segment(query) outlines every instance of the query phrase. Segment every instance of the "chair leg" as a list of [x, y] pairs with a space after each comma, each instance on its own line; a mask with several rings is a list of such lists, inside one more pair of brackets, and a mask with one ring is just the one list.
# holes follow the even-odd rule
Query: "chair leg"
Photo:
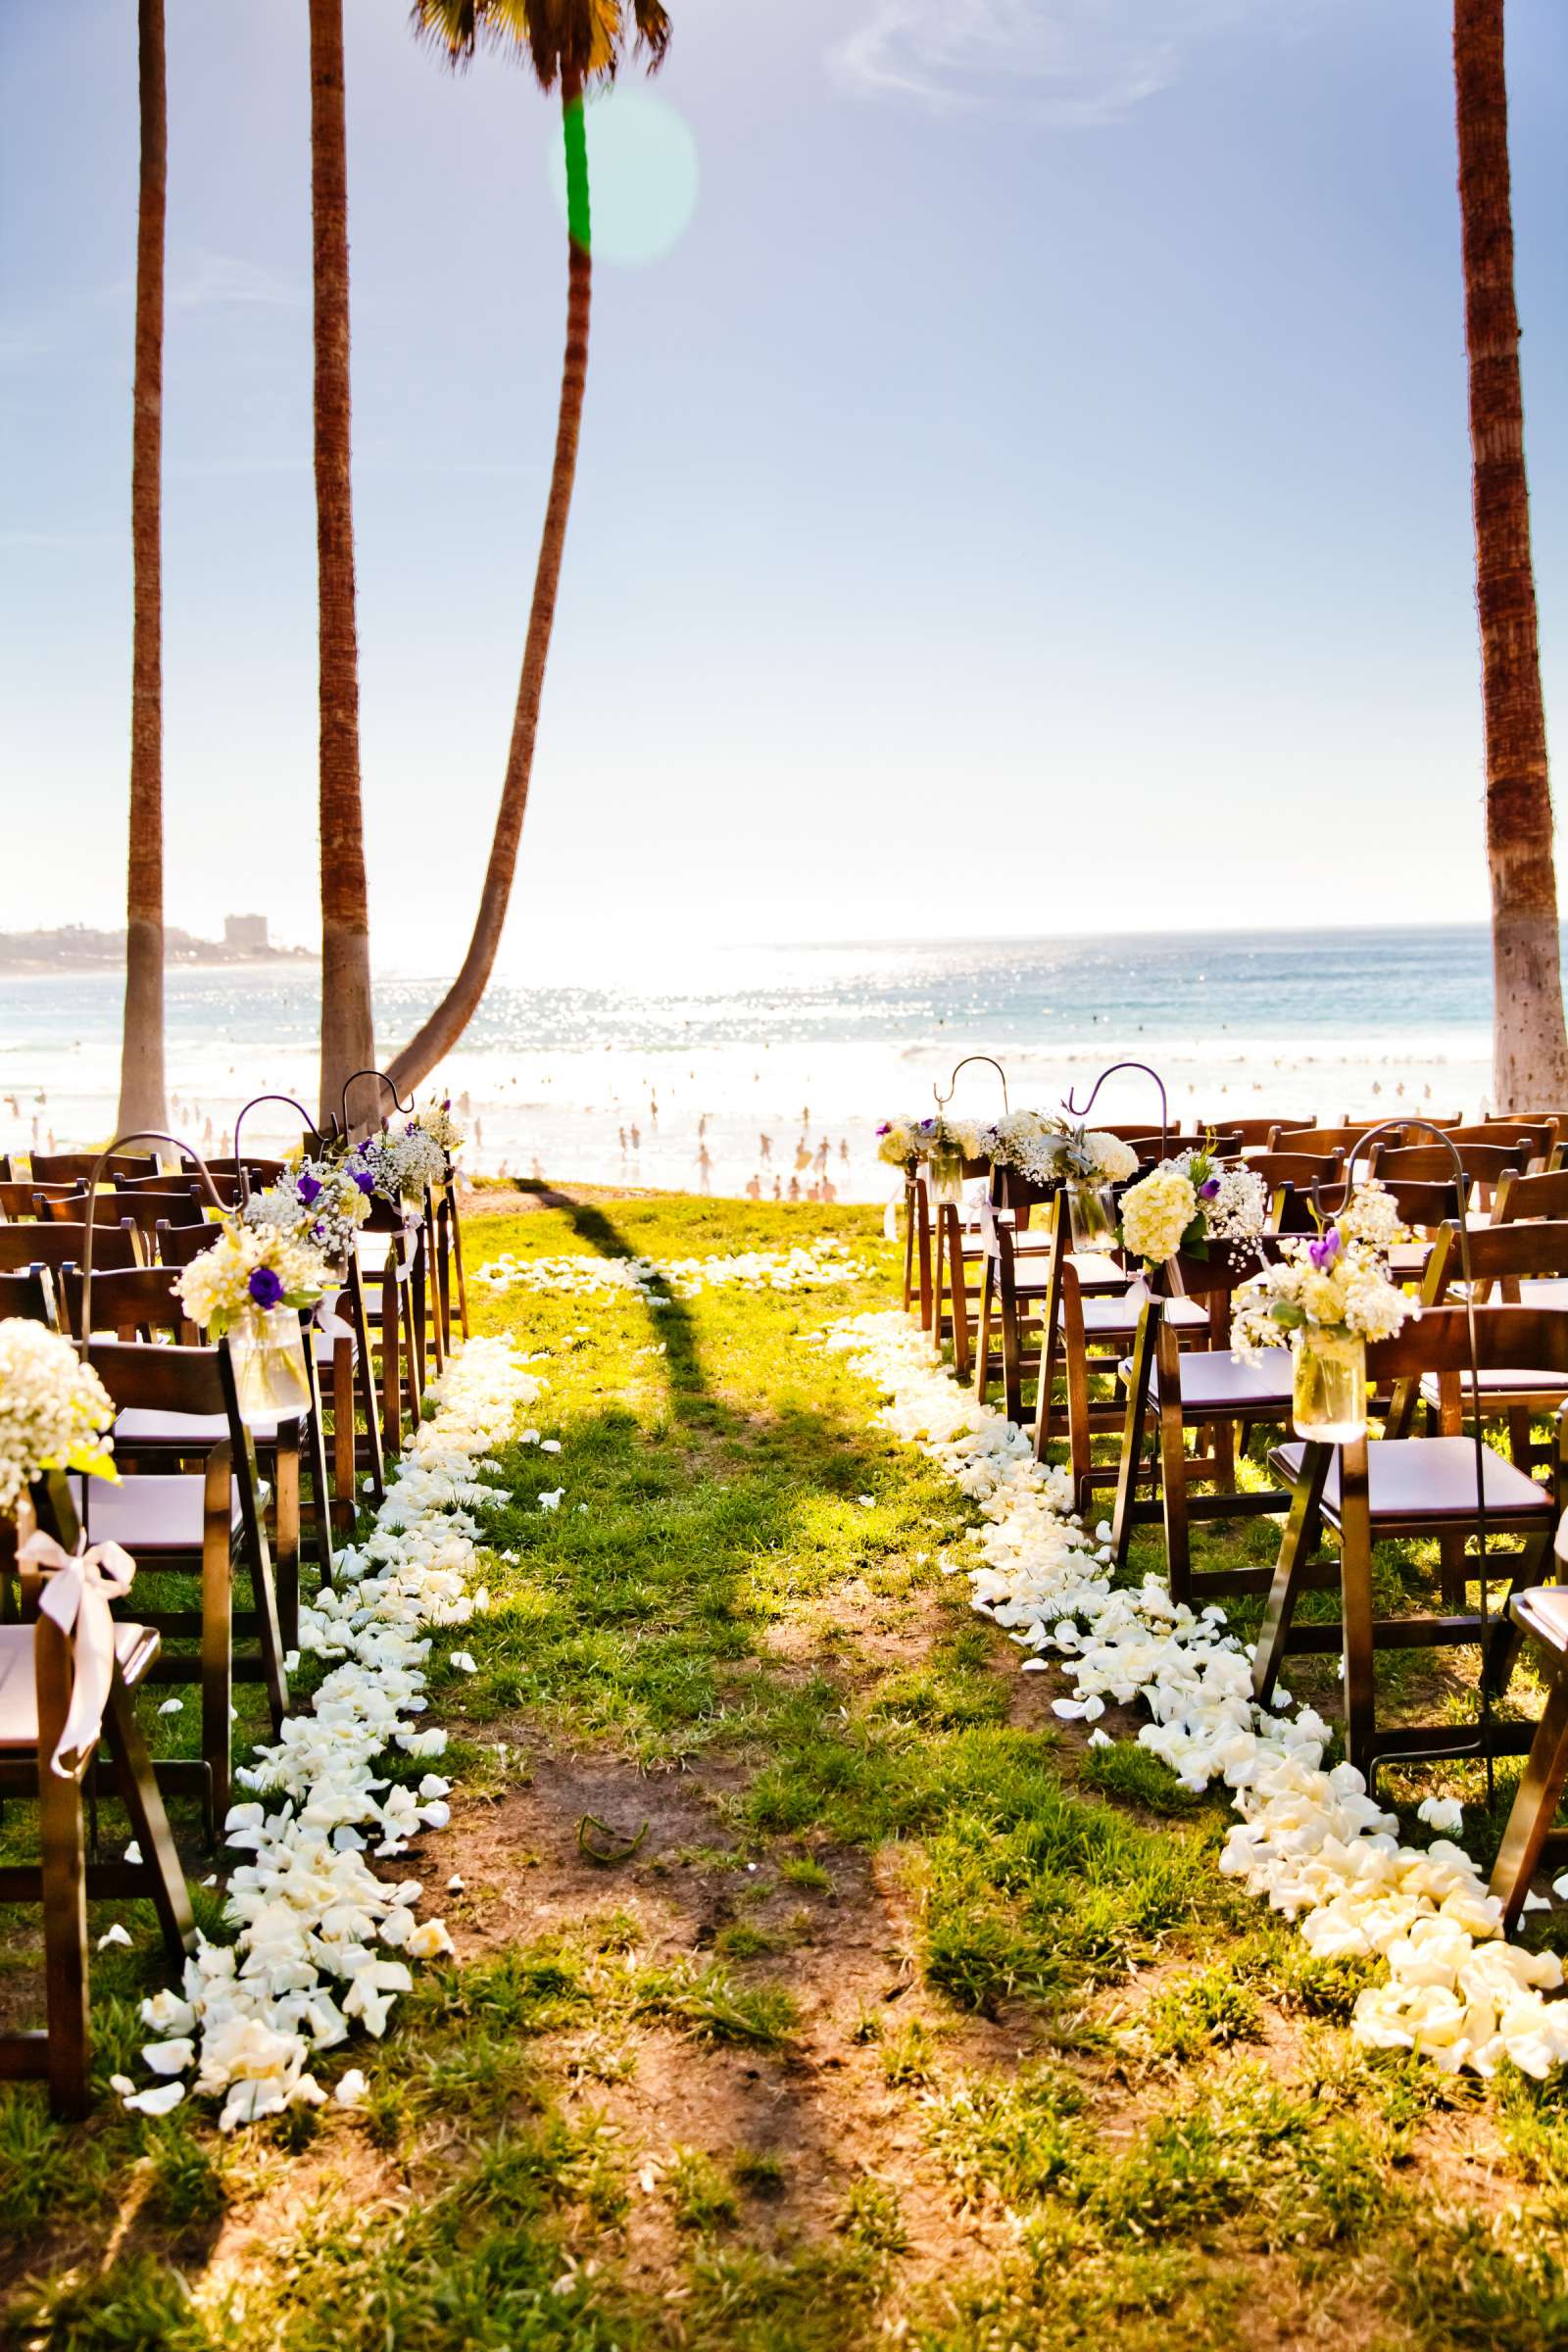
[[1295, 1607], [1319, 1538], [1321, 1497], [1334, 1452], [1328, 1446], [1309, 1445], [1296, 1486], [1253, 1659], [1253, 1690], [1259, 1704], [1269, 1704], [1286, 1648]]
[[[302, 1434], [308, 1454], [314, 1517], [313, 1536], [317, 1564], [323, 1582], [331, 1585], [334, 1573], [332, 1543], [332, 1493], [328, 1474], [322, 1387], [313, 1352], [307, 1364], [313, 1404]], [[308, 1345], [315, 1346], [308, 1335]]]
[[333, 1424], [332, 1431], [332, 1506], [344, 1534], [350, 1532], [357, 1503], [355, 1349], [350, 1341], [341, 1339], [334, 1345], [332, 1372]]
[[1366, 1441], [1364, 1437], [1341, 1447], [1341, 1561], [1345, 1715], [1348, 1759], [1371, 1782], [1375, 1760], [1375, 1639]]
[[[226, 1448], [218, 1448], [209, 1458], [207, 1508], [202, 1566], [201, 1659], [202, 1757], [208, 1771], [212, 1819], [208, 1826], [210, 1842], [215, 1842], [228, 1810], [232, 1740], [232, 1573], [229, 1517], [229, 1462]], [[221, 1463], [220, 1492], [215, 1495], [215, 1464]]]
[[[451, 1254], [457, 1278], [460, 1328], [465, 1342], [470, 1335], [468, 1305], [463, 1250], [461, 1218], [455, 1186], [450, 1196]], [[450, 1326], [449, 1322], [448, 1339], [450, 1346]]]
[[1004, 1267], [999, 1285], [1001, 1293], [1001, 1327], [1004, 1416], [1010, 1423], [1021, 1424], [1023, 1420], [1021, 1351], [1018, 1307], [1014, 1287]]
[[[1161, 1397], [1158, 1412], [1158, 1442], [1160, 1464], [1161, 1517], [1169, 1590], [1174, 1602], [1191, 1604], [1192, 1594], [1191, 1545], [1184, 1432], [1178, 1392], [1174, 1399], [1161, 1362]], [[1160, 1348], [1161, 1357], [1175, 1351]]]
[[68, 1670], [64, 1638], [50, 1621], [40, 1620], [35, 1642], [49, 1653], [37, 1656], [39, 1830], [46, 1982], [47, 2070], [52, 2113], [63, 2119], [78, 2119], [86, 2113], [89, 2037], [84, 1823], [78, 1781], [55, 1773], [51, 1760], [65, 1725], [68, 1703]]
[[1151, 1300], [1141, 1314], [1130, 1372], [1112, 1531], [1113, 1563], [1118, 1572], [1126, 1569], [1134, 1523], [1134, 1508], [1148, 1416], [1150, 1384], [1159, 1316], [1158, 1303]]
[[383, 1276], [380, 1311], [382, 1445], [387, 1460], [393, 1460], [402, 1449], [400, 1338], [400, 1312], [396, 1267], [390, 1264]]
[[410, 1425], [411, 1442], [421, 1420], [423, 1368], [418, 1319], [415, 1310], [415, 1282], [412, 1272], [399, 1286], [403, 1332], [404, 1391]]
[[156, 1910], [168, 1954], [174, 1963], [195, 1946], [196, 1930], [187, 1887], [147, 1746], [135, 1714], [132, 1696], [117, 1672], [107, 1707], [111, 1747], [117, 1764], [121, 1794], [152, 1881], [148, 1892]]
[[985, 1261], [976, 1334], [974, 1386], [977, 1402], [986, 1403], [988, 1396], [993, 1329], [995, 1313], [997, 1260], [988, 1253]]
[[[366, 1445], [372, 1500], [377, 1506], [384, 1497], [386, 1464], [371, 1348], [369, 1322], [366, 1309], [363, 1285], [356, 1272], [350, 1291], [350, 1313], [355, 1335], [356, 1374], [366, 1425]], [[358, 1448], [356, 1441], [355, 1461], [357, 1482]]]
[[301, 1459], [298, 1423], [294, 1443], [285, 1442], [286, 1424], [281, 1424], [275, 1457], [276, 1493], [276, 1541], [274, 1554], [274, 1582], [280, 1646], [284, 1651], [297, 1648], [298, 1642], [301, 1534]]
[[1503, 1900], [1503, 1934], [1511, 1935], [1523, 1910], [1524, 1901], [1543, 1853], [1568, 1775], [1568, 1676], [1560, 1668], [1548, 1686], [1544, 1707], [1516, 1793], [1491, 1879], [1491, 1892]]
[[953, 1219], [949, 1237], [949, 1257], [955, 1376], [960, 1384], [967, 1384], [971, 1373], [970, 1339], [967, 1289], [967, 1268], [957, 1209], [952, 1206], [944, 1212]]

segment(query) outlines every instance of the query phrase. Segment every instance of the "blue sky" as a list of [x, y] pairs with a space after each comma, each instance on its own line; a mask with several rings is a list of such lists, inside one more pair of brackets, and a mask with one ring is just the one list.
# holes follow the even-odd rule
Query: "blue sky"
[[[641, 956], [645, 943], [1484, 916], [1481, 765], [1447, 10], [1431, 0], [671, 0], [676, 38], [650, 118], [634, 77], [589, 121], [602, 233], [581, 471], [507, 962], [519, 971]], [[564, 230], [550, 185], [558, 121], [521, 72], [491, 57], [456, 80], [409, 39], [404, 0], [347, 0], [365, 769], [377, 961], [428, 968], [466, 937], [508, 736], [554, 423], [564, 295]], [[166, 561], [169, 916], [196, 928], [254, 905], [294, 938], [314, 931], [315, 675], [305, 0], [169, 0], [171, 121]], [[136, 139], [132, 0], [0, 10], [1, 761], [10, 784], [0, 920], [115, 919], [121, 899], [129, 662], [128, 459]], [[1509, 0], [1512, 128], [1528, 432], [1549, 714], [1568, 697], [1568, 245], [1563, 238], [1568, 16], [1557, 0]], [[681, 202], [658, 170], [661, 131], [697, 165], [696, 210], [667, 254], [620, 265], [610, 254], [665, 240]]]

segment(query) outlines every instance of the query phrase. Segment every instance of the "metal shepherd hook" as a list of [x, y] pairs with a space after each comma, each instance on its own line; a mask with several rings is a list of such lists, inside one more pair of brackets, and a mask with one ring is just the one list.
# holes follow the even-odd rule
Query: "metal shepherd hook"
[[98, 1180], [116, 1153], [128, 1145], [148, 1141], [166, 1143], [194, 1163], [213, 1204], [222, 1215], [224, 1208], [209, 1169], [196, 1147], [163, 1131], [140, 1130], [119, 1135], [100, 1152], [86, 1181], [87, 1191], [84, 1221], [80, 1330], [75, 1337], [75, 1345], [82, 1361], [87, 1362], [92, 1326], [90, 1310], [93, 1232]]
[[1097, 1079], [1087, 1102], [1080, 1107], [1075, 1099], [1075, 1089], [1063, 1097], [1063, 1108], [1072, 1118], [1085, 1121], [1106, 1080], [1121, 1071], [1136, 1070], [1150, 1077], [1157, 1090], [1160, 1103], [1160, 1158], [1164, 1159], [1169, 1132], [1168, 1102], [1164, 1082], [1151, 1066], [1138, 1061], [1126, 1060], [1107, 1066]]
[[933, 1082], [933, 1096], [940, 1111], [950, 1102], [956, 1091], [957, 1077], [963, 1068], [972, 1064], [984, 1064], [996, 1070], [1001, 1082], [1004, 1114], [1009, 1110], [1007, 1084], [1004, 1068], [995, 1057], [985, 1054], [971, 1054], [960, 1060], [951, 1073], [948, 1092], [945, 1096]]

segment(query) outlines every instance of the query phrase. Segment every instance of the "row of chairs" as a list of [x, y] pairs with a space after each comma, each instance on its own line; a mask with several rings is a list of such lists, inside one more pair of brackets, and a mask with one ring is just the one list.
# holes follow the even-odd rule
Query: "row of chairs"
[[[26, 1218], [13, 1194], [0, 1226], [0, 1315], [27, 1314], [78, 1339], [113, 1400], [119, 1484], [51, 1476], [35, 1490], [32, 1513], [61, 1545], [118, 1544], [139, 1563], [134, 1625], [118, 1625], [113, 1687], [104, 1726], [105, 1755], [143, 1862], [100, 1862], [83, 1824], [84, 1787], [96, 1820], [97, 1765], [83, 1756], [66, 1781], [49, 1766], [69, 1696], [71, 1664], [9, 1529], [0, 1543], [0, 1791], [39, 1799], [40, 1863], [0, 1870], [0, 1899], [43, 1901], [48, 2032], [0, 2037], [0, 2073], [45, 2076], [57, 2113], [81, 2114], [87, 2088], [87, 1897], [149, 1893], [173, 1958], [190, 1946], [195, 1931], [164, 1806], [167, 1795], [198, 1796], [207, 1839], [214, 1843], [230, 1800], [234, 1685], [260, 1684], [274, 1736], [289, 1707], [289, 1663], [299, 1636], [303, 1467], [315, 1503], [311, 1526], [322, 1581], [332, 1577], [332, 1523], [349, 1524], [360, 1480], [384, 1493], [385, 1462], [418, 1423], [427, 1369], [439, 1370], [467, 1312], [455, 1184], [433, 1185], [416, 1219], [373, 1203], [323, 1332], [303, 1316], [311, 1398], [302, 1415], [250, 1426], [241, 1412], [229, 1344], [198, 1346], [175, 1290], [179, 1270], [219, 1233], [204, 1211], [191, 1221], [136, 1213], [152, 1195], [180, 1189], [131, 1163], [99, 1171], [88, 1292], [84, 1206], [66, 1219], [46, 1196]], [[172, 1685], [199, 1692], [199, 1756], [152, 1762], [134, 1718], [133, 1690]], [[276, 1163], [217, 1170], [243, 1187], [268, 1180]], [[95, 1162], [59, 1171], [76, 1187]]]
[[[1113, 1254], [1074, 1249], [1065, 1192], [979, 1166], [989, 1197], [970, 1213], [948, 1201], [934, 1213], [911, 1198], [910, 1269], [919, 1267], [922, 1217], [931, 1272], [927, 1332], [984, 1396], [999, 1373], [1009, 1417], [1032, 1427], [1037, 1453], [1063, 1438], [1079, 1510], [1093, 1512], [1098, 1490], [1113, 1486], [1111, 1549], [1122, 1570], [1139, 1528], [1158, 1527], [1174, 1597], [1196, 1605], [1240, 1592], [1261, 1594], [1266, 1607], [1254, 1662], [1256, 1693], [1266, 1701], [1288, 1652], [1342, 1651], [1348, 1753], [1370, 1774], [1384, 1761], [1473, 1751], [1475, 1735], [1449, 1724], [1385, 1726], [1378, 1719], [1375, 1659], [1381, 1649], [1481, 1648], [1481, 1679], [1489, 1702], [1502, 1697], [1526, 1632], [1561, 1664], [1568, 1645], [1568, 1592], [1544, 1585], [1568, 1493], [1568, 1119], [1549, 1118], [1454, 1132], [1463, 1177], [1443, 1146], [1383, 1138], [1357, 1164], [1377, 1171], [1417, 1237], [1396, 1264], [1424, 1305], [1398, 1338], [1368, 1350], [1383, 1434], [1369, 1446], [1278, 1442], [1268, 1453], [1269, 1489], [1243, 1489], [1236, 1468], [1252, 1431], [1291, 1422], [1293, 1359], [1284, 1348], [1250, 1363], [1228, 1346], [1233, 1292], [1287, 1234], [1311, 1231], [1315, 1212], [1343, 1205], [1345, 1156], [1361, 1138], [1321, 1129], [1303, 1131], [1328, 1150], [1298, 1152], [1277, 1123], [1261, 1151], [1237, 1130], [1164, 1142], [1171, 1151], [1196, 1141], [1255, 1167], [1270, 1189], [1270, 1231], [1256, 1248], [1181, 1264], [1178, 1286], [1133, 1284]], [[1568, 1702], [1554, 1678], [1541, 1728], [1488, 1720], [1493, 1753], [1533, 1748], [1499, 1867], [1499, 1887], [1516, 1918], [1568, 1774]], [[1440, 1561], [1440, 1608], [1425, 1615], [1376, 1613], [1372, 1565], [1374, 1544], [1432, 1539]], [[1193, 1526], [1254, 1515], [1283, 1517], [1285, 1528], [1274, 1567], [1194, 1569]], [[1485, 1446], [1479, 1492], [1469, 1403], [1470, 1316], [1462, 1302], [1460, 1210], [1466, 1211], [1484, 1419], [1507, 1432], [1508, 1454]], [[1298, 1607], [1304, 1592], [1327, 1586], [1342, 1594], [1340, 1623], [1305, 1622]], [[1544, 1448], [1533, 1432], [1544, 1417], [1554, 1424]], [[1109, 1438], [1112, 1458], [1096, 1458], [1093, 1442]], [[1032, 1417], [1023, 1394], [1034, 1372]]]

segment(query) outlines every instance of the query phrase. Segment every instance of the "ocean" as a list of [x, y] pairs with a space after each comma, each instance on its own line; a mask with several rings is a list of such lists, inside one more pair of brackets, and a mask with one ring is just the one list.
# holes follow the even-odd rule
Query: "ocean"
[[[873, 1152], [878, 1120], [925, 1111], [964, 1054], [991, 1054], [1004, 1064], [1011, 1105], [1047, 1108], [1121, 1057], [1153, 1063], [1181, 1122], [1274, 1109], [1332, 1121], [1401, 1106], [1450, 1117], [1482, 1110], [1490, 1082], [1491, 947], [1484, 926], [696, 949], [678, 945], [636, 949], [612, 978], [497, 983], [441, 1077], [466, 1113], [474, 1172], [789, 1197], [885, 1198], [890, 1179]], [[314, 1103], [318, 970], [306, 964], [171, 970], [168, 981], [169, 1072], [180, 1132], [220, 1149], [243, 1101], [272, 1090]], [[109, 1135], [118, 1084], [121, 986], [117, 974], [0, 975], [0, 1151], [88, 1144]], [[377, 1034], [387, 1054], [436, 999], [440, 978], [387, 977], [376, 983]], [[1155, 1114], [1151, 1082], [1131, 1072], [1111, 1081], [1096, 1109], [1110, 1119]], [[1002, 1102], [997, 1073], [979, 1065], [961, 1072], [955, 1106], [981, 1116]], [[292, 1114], [273, 1106], [251, 1114], [245, 1132], [259, 1147], [289, 1132]]]

